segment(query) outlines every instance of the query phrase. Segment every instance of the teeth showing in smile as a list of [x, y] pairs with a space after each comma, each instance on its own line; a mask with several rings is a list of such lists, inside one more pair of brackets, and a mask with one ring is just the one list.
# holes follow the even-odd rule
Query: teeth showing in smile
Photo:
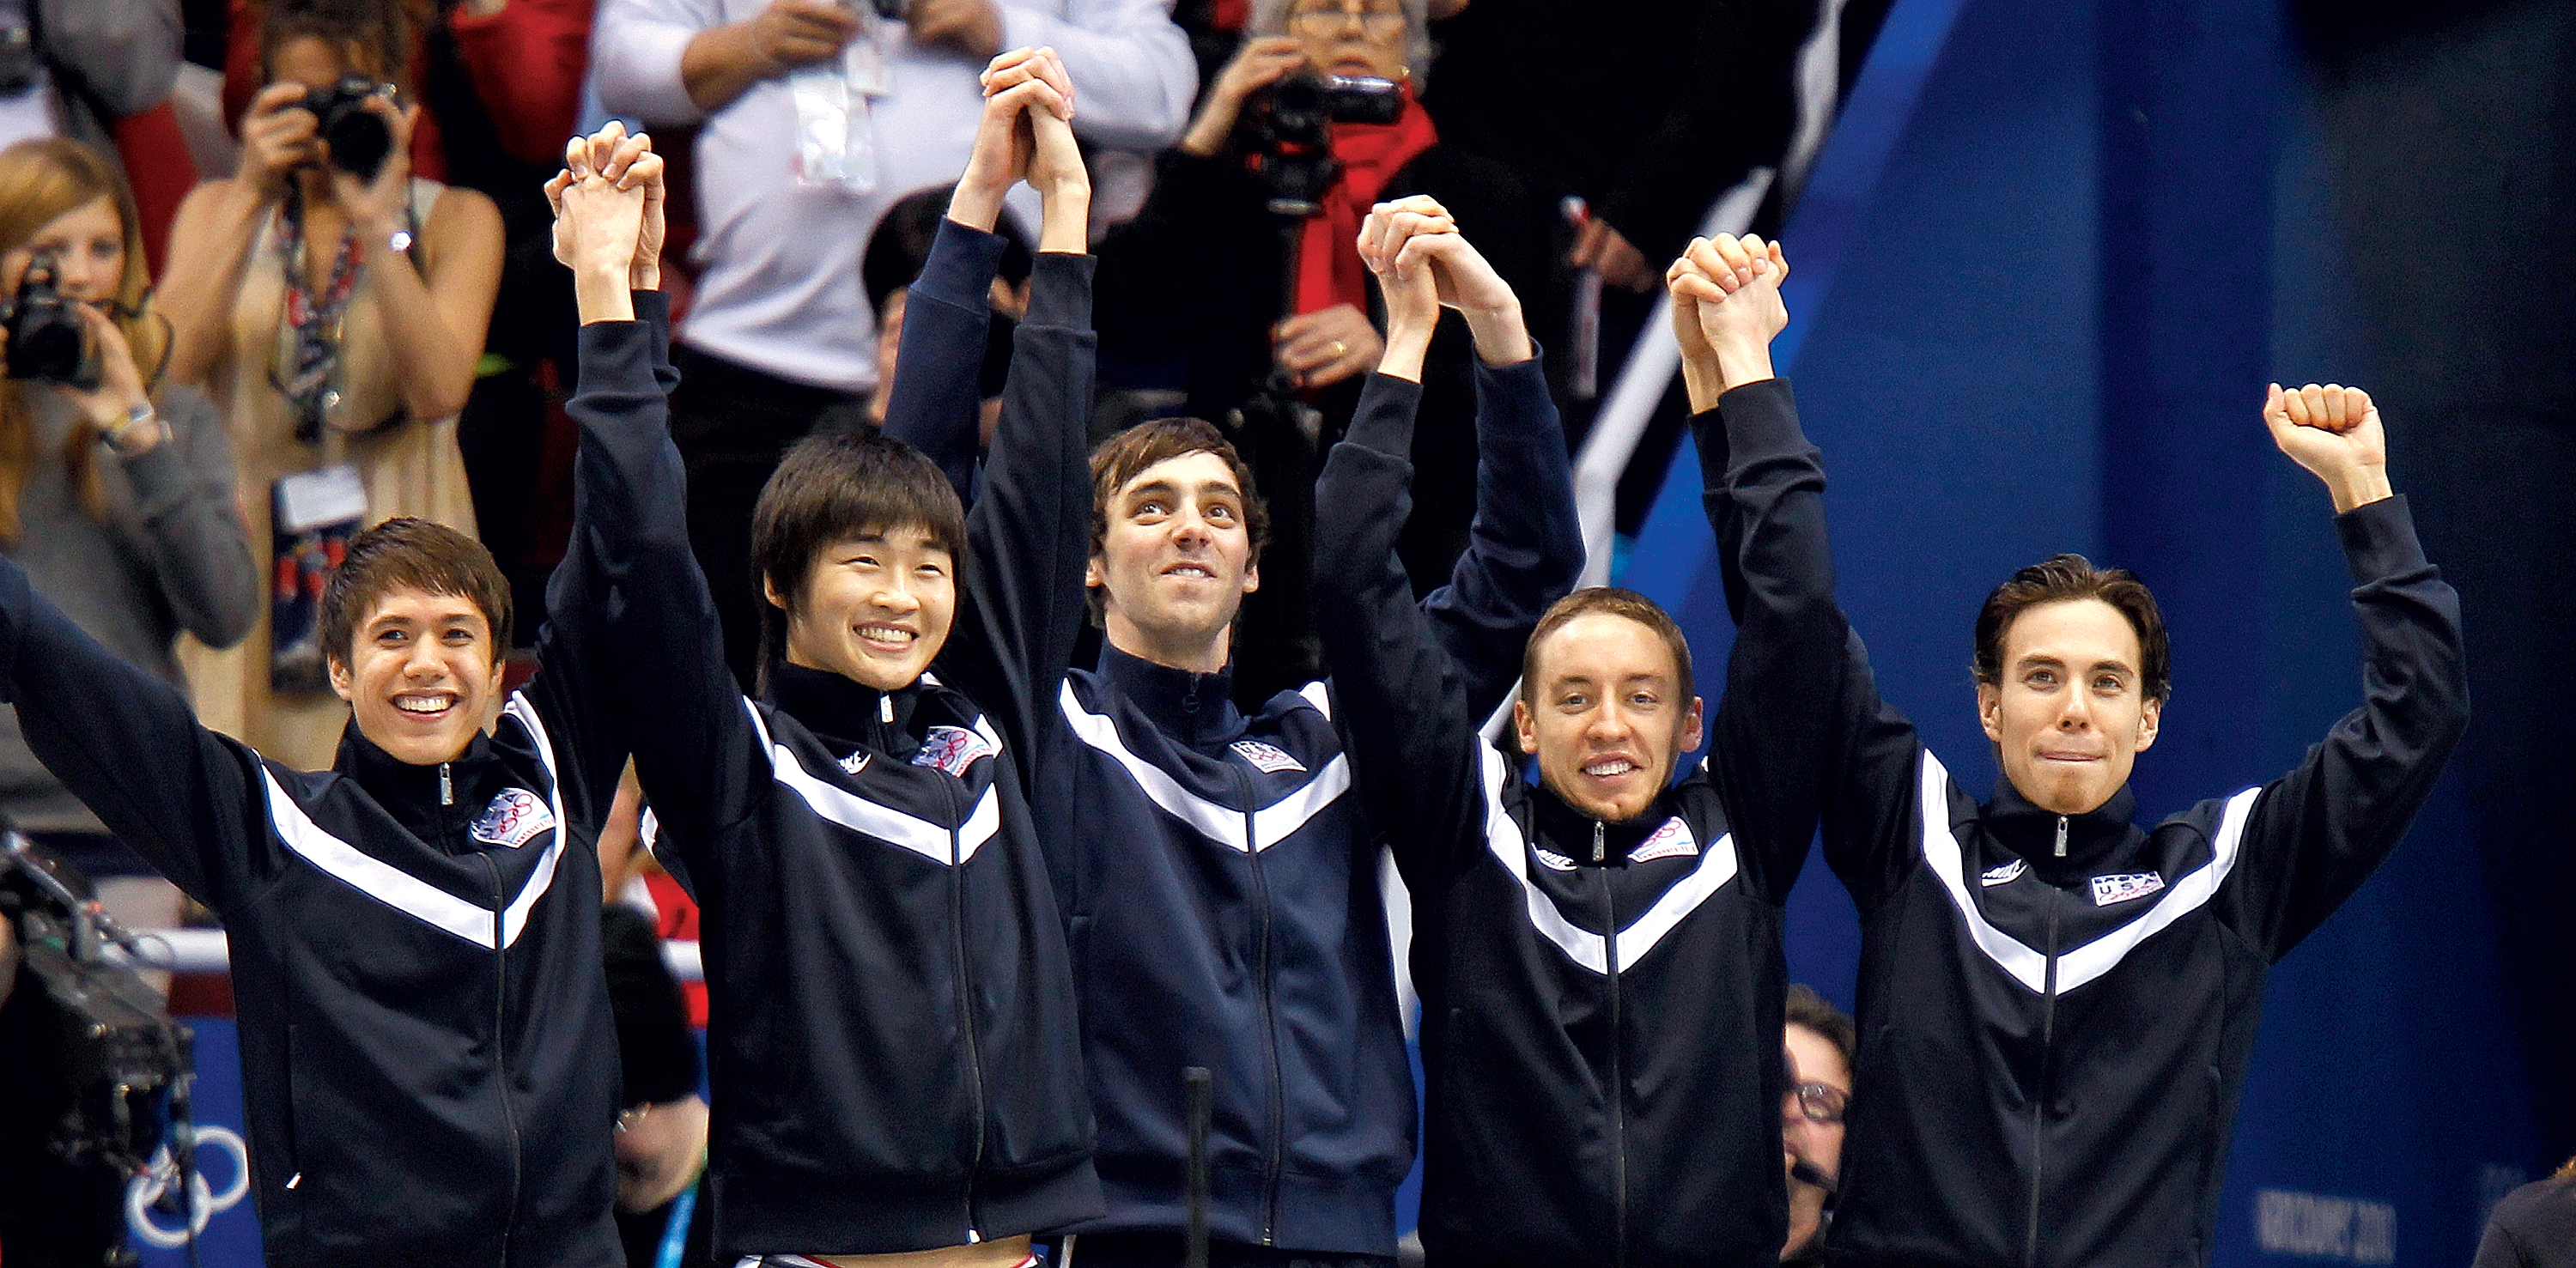
[[1582, 767], [1585, 774], [1597, 777], [1611, 777], [1628, 773], [1638, 769], [1635, 763], [1622, 759], [1607, 759]]
[[433, 714], [445, 711], [455, 703], [456, 698], [453, 694], [434, 693], [430, 694], [409, 694], [398, 696], [394, 699], [395, 706], [403, 712], [416, 714]]
[[1166, 571], [1165, 575], [1188, 577], [1200, 579], [1213, 579], [1214, 574], [1205, 567], [1194, 564], [1181, 564]]
[[912, 643], [917, 637], [916, 632], [895, 627], [878, 625], [859, 626], [857, 632], [863, 638], [871, 641], [895, 643]]

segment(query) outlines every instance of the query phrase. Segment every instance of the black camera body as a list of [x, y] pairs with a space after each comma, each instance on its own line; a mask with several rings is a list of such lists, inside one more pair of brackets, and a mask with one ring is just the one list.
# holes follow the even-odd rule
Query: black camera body
[[376, 97], [392, 98], [393, 86], [361, 75], [350, 74], [326, 88], [310, 88], [301, 106], [316, 116], [318, 134], [328, 145], [331, 165], [365, 180], [373, 180], [391, 152], [392, 132], [384, 119], [366, 107]]
[[98, 350], [79, 309], [79, 302], [61, 294], [57, 260], [51, 252], [42, 252], [29, 263], [13, 296], [0, 305], [0, 324], [6, 325], [7, 378], [62, 383], [84, 391], [95, 389], [104, 378]]
[[1339, 176], [1340, 166], [1330, 155], [1331, 124], [1342, 123], [1391, 124], [1400, 117], [1403, 107], [1402, 89], [1396, 82], [1378, 77], [1325, 76], [1306, 69], [1271, 84], [1249, 108], [1258, 173], [1269, 188], [1269, 210], [1283, 216], [1307, 217], [1317, 214], [1322, 196]]

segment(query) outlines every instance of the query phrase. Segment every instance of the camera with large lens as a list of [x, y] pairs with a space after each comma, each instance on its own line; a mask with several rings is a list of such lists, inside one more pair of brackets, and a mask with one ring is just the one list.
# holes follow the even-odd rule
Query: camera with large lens
[[1340, 167], [1330, 154], [1331, 125], [1339, 123], [1392, 124], [1402, 114], [1403, 98], [1399, 84], [1379, 77], [1325, 76], [1306, 69], [1271, 84], [1249, 107], [1257, 171], [1269, 189], [1269, 209], [1278, 215], [1304, 217], [1317, 214], [1322, 196], [1339, 176]]
[[384, 118], [367, 107], [371, 99], [393, 97], [391, 85], [356, 74], [345, 76], [327, 88], [310, 88], [301, 106], [316, 115], [318, 135], [328, 144], [331, 165], [365, 180], [374, 180], [392, 149], [391, 129]]
[[39, 252], [28, 265], [13, 296], [0, 305], [0, 323], [6, 326], [5, 352], [8, 378], [64, 383], [84, 391], [96, 388], [104, 378], [97, 348], [79, 309], [79, 302], [61, 294], [58, 259], [52, 252]]

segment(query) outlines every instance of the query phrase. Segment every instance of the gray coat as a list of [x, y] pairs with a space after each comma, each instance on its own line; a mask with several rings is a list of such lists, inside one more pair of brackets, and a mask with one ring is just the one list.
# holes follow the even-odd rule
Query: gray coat
[[[194, 388], [176, 387], [163, 391], [158, 408], [172, 431], [169, 441], [129, 460], [101, 451], [94, 455], [106, 498], [106, 516], [94, 518], [81, 503], [64, 460], [64, 440], [77, 417], [76, 407], [54, 388], [23, 382], [15, 385], [31, 408], [35, 429], [34, 455], [20, 497], [21, 532], [6, 548], [26, 569], [35, 588], [108, 650], [167, 681], [181, 681], [172, 645], [182, 630], [217, 648], [240, 642], [254, 622], [264, 589], [235, 504], [233, 462], [228, 436], [209, 398]], [[99, 822], [38, 763], [20, 734], [15, 708], [0, 705], [0, 813], [30, 831], [101, 831]]]
[[63, 134], [115, 153], [109, 127], [116, 120], [156, 107], [170, 94], [180, 67], [183, 30], [177, 0], [24, 0], [37, 46], [57, 97]]

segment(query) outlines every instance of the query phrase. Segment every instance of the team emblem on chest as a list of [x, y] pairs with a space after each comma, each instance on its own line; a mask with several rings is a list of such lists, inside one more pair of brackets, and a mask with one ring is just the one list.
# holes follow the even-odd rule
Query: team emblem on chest
[[554, 816], [544, 801], [528, 790], [510, 787], [497, 794], [470, 827], [470, 834], [474, 839], [499, 847], [517, 849], [557, 826]]
[[933, 726], [928, 729], [921, 747], [912, 758], [913, 765], [933, 767], [961, 779], [976, 760], [997, 755], [1000, 749], [973, 730], [951, 726]]

